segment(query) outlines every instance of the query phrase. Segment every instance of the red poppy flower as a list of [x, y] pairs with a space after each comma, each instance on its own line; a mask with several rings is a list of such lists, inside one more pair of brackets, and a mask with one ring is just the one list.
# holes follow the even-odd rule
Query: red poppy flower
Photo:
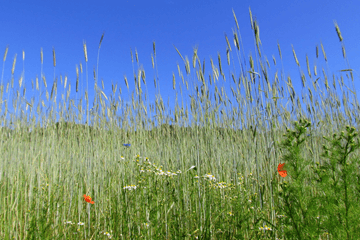
[[91, 201], [91, 197], [90, 196], [86, 196], [84, 193], [84, 200], [89, 203], [94, 204], [94, 201]]
[[282, 170], [282, 169], [285, 164], [286, 163], [280, 164], [282, 163], [279, 163], [278, 168], [278, 172], [281, 177], [286, 177], [287, 175], [287, 171], [286, 170]]

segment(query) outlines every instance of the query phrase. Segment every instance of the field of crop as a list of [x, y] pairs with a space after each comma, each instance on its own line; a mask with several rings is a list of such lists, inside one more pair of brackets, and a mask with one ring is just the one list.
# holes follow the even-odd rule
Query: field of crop
[[[194, 90], [190, 108], [176, 104], [174, 117], [164, 116], [165, 106], [160, 96], [153, 105], [144, 106], [141, 83], [146, 84], [144, 71], [140, 70], [135, 74], [136, 94], [130, 106], [124, 106], [116, 97], [116, 85], [111, 94], [104, 93], [95, 83], [96, 93], [93, 111], [89, 109], [90, 101], [85, 91], [85, 107], [66, 97], [56, 99], [56, 84], [49, 93], [46, 87], [46, 79], [42, 77], [43, 84], [36, 79], [36, 86], [42, 85], [51, 108], [45, 113], [41, 112], [43, 102], [38, 105], [24, 100], [19, 94], [13, 98], [14, 114], [8, 115], [9, 90], [1, 83], [0, 180], [0, 239], [300, 239], [360, 239], [360, 185], [358, 124], [360, 117], [356, 91], [346, 91], [344, 80], [354, 81], [351, 68], [332, 78], [316, 73], [322, 67], [307, 64], [308, 76], [302, 75], [302, 83], [309, 93], [305, 99], [295, 93], [290, 77], [285, 79], [283, 74], [269, 75], [270, 63], [262, 56], [257, 22], [252, 19], [250, 10], [251, 26], [254, 31], [254, 43], [258, 52], [247, 60], [240, 50], [239, 33], [235, 31], [232, 39], [225, 37], [228, 47], [226, 64], [234, 63], [233, 57], [241, 58], [240, 71], [227, 81], [234, 81], [238, 89], [232, 89], [238, 105], [229, 102], [225, 92], [217, 88], [220, 80], [225, 78], [219, 57], [219, 69], [213, 64], [209, 82], [195, 50], [191, 63], [184, 58], [187, 82], [192, 71], [196, 71], [198, 85]], [[215, 84], [214, 100], [210, 101], [209, 84]], [[199, 123], [189, 125], [189, 114]], [[156, 114], [155, 122], [149, 119], [149, 112]], [[341, 32], [336, 24], [337, 35], [342, 42]], [[335, 89], [341, 89], [343, 96], [337, 96]], [[85, 62], [87, 62], [87, 49], [84, 43]], [[277, 99], [288, 99], [285, 104]], [[325, 57], [323, 45], [320, 49]]]

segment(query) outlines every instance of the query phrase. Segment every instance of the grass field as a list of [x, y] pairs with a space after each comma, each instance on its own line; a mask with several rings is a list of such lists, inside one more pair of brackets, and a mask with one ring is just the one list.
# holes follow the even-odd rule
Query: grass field
[[[258, 51], [255, 56], [247, 57], [240, 50], [239, 33], [235, 31], [232, 39], [224, 38], [228, 45], [227, 64], [235, 64], [234, 57], [239, 60], [239, 71], [226, 80], [235, 82], [236, 88], [232, 90], [238, 105], [229, 102], [223, 90], [218, 90], [219, 82], [225, 80], [220, 58], [218, 67], [213, 64], [209, 83], [195, 49], [191, 63], [184, 57], [186, 73], [179, 73], [184, 82], [193, 81], [190, 76], [198, 76], [198, 85], [194, 90], [190, 108], [176, 104], [174, 117], [164, 116], [165, 107], [160, 95], [153, 105], [144, 105], [141, 82], [146, 85], [144, 70], [138, 70], [135, 75], [136, 93], [131, 106], [124, 106], [116, 97], [116, 85], [111, 94], [105, 93], [95, 84], [94, 112], [89, 109], [90, 102], [85, 91], [84, 102], [80, 103], [66, 97], [56, 98], [57, 84], [48, 93], [45, 78], [36, 79], [36, 91], [46, 90], [46, 100], [26, 101], [19, 94], [13, 97], [14, 114], [8, 114], [9, 89], [2, 83], [1, 97], [0, 170], [0, 239], [276, 239], [360, 239], [360, 187], [358, 123], [360, 110], [355, 90], [348, 92], [343, 79], [354, 82], [352, 69], [341, 72], [339, 76], [328, 78], [325, 71], [318, 75], [319, 66], [307, 66], [308, 75], [302, 74], [302, 83], [309, 93], [305, 99], [295, 93], [291, 80], [278, 72], [270, 75], [270, 64], [261, 53], [257, 23], [251, 19], [255, 46]], [[285, 163], [286, 177], [281, 177], [278, 172], [279, 163]], [[216, 85], [215, 93], [209, 93], [208, 83]], [[46, 114], [41, 111], [46, 104], [52, 107]], [[189, 125], [189, 115], [199, 122]], [[155, 122], [149, 118], [149, 112], [157, 115]], [[337, 35], [342, 42], [340, 30], [336, 24]], [[341, 88], [343, 96], [338, 96], [335, 90]], [[61, 82], [70, 94], [69, 84]], [[87, 59], [86, 45], [84, 44], [85, 63]], [[288, 99], [283, 104], [279, 98]]]

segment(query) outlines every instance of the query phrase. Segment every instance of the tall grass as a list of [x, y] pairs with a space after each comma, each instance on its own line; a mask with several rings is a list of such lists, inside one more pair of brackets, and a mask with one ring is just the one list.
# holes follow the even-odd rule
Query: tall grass
[[[348, 91], [343, 78], [354, 81], [352, 69], [345, 69], [337, 76], [333, 75], [332, 86], [323, 67], [322, 75], [318, 75], [319, 66], [310, 67], [307, 59], [308, 78], [302, 70], [294, 48], [292, 53], [300, 70], [303, 87], [309, 94], [301, 99], [295, 91], [290, 77], [285, 78], [283, 68], [280, 74], [274, 57], [274, 74], [262, 51], [258, 25], [250, 11], [251, 27], [254, 32], [254, 45], [257, 51], [255, 56], [245, 56], [235, 12], [234, 17], [237, 28], [233, 33], [234, 48], [225, 34], [227, 49], [227, 64], [235, 69], [227, 79], [219, 54], [217, 65], [211, 60], [211, 74], [206, 82], [205, 61], [202, 65], [195, 49], [191, 62], [174, 47], [184, 61], [185, 73], [178, 68], [179, 76], [188, 90], [188, 82], [194, 83], [190, 106], [181, 106], [176, 102], [174, 116], [166, 115], [164, 103], [159, 94], [153, 105], [145, 104], [141, 81], [146, 87], [145, 72], [139, 65], [137, 51], [135, 56], [139, 68], [134, 73], [136, 96], [132, 92], [131, 105], [125, 105], [121, 99], [121, 87], [116, 95], [117, 86], [112, 85], [112, 92], [107, 94], [97, 87], [97, 73], [94, 69], [95, 95], [91, 110], [87, 84], [85, 94], [85, 105], [70, 98], [71, 84], [59, 77], [67, 97], [57, 98], [58, 82], [55, 73], [56, 62], [54, 49], [54, 82], [49, 96], [45, 77], [41, 71], [42, 85], [36, 77], [36, 92], [45, 89], [46, 99], [28, 100], [19, 91], [14, 81], [15, 57], [10, 81], [7, 86], [1, 85], [1, 97], [8, 92], [8, 99], [1, 100], [0, 202], [0, 239], [7, 239], [203, 239], [357, 239], [359, 235], [359, 206], [360, 182], [357, 129], [349, 125], [358, 124], [359, 117], [356, 91]], [[231, 102], [219, 83], [222, 79], [226, 85], [233, 81], [231, 89], [238, 105]], [[285, 163], [286, 177], [281, 179], [276, 169], [279, 163]], [[345, 49], [339, 26], [335, 23], [346, 61]], [[13, 90], [11, 94], [14, 114], [9, 113], [10, 95], [9, 83]], [[153, 42], [153, 66], [156, 67], [156, 48]], [[177, 85], [174, 74], [173, 89], [179, 88], [183, 99], [181, 84]], [[79, 71], [77, 66], [76, 92], [78, 97]], [[341, 87], [342, 102], [335, 93]], [[84, 42], [85, 63], [87, 63], [87, 50]], [[215, 85], [215, 92], [210, 94], [210, 85]], [[321, 43], [322, 54], [327, 59], [324, 47]], [[279, 54], [282, 62], [281, 48], [278, 44]], [[80, 63], [81, 80], [84, 72]], [[86, 66], [86, 83], [89, 81]], [[8, 47], [3, 58], [5, 63]], [[150, 117], [156, 113], [155, 121]], [[190, 125], [189, 116], [194, 120]], [[129, 89], [126, 75], [125, 83]], [[286, 103], [278, 99], [287, 99]], [[195, 72], [197, 81], [193, 78]]]

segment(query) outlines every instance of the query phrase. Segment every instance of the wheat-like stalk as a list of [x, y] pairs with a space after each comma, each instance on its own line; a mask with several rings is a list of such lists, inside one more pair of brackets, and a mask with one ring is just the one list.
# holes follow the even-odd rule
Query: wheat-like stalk
[[56, 59], [55, 50], [54, 47], [52, 52], [53, 54], [53, 66], [56, 67]]
[[238, 50], [239, 52], [240, 48], [239, 42], [238, 39], [237, 34], [235, 31], [234, 36], [234, 44], [235, 46]]
[[300, 65], [296, 55], [295, 51], [293, 47], [293, 45], [291, 45], [292, 47], [293, 55], [296, 63], [300, 68]]
[[87, 48], [85, 40], [83, 43], [83, 48], [85, 60], [86, 64], [88, 61]]
[[282, 60], [282, 57], [281, 50], [279, 42], [277, 43], [279, 55], [281, 60]]
[[45, 86], [45, 88], [47, 88], [47, 84], [45, 76], [43, 74], [42, 79]]
[[175, 74], [173, 72], [173, 90], [175, 90], [175, 84], [176, 86], [175, 79]]
[[76, 93], [77, 93], [79, 89], [78, 90], [79, 82], [79, 69], [77, 65], [76, 66]]
[[308, 74], [311, 79], [311, 72], [309, 62], [308, 56], [306, 53], [306, 61], [308, 73]]
[[343, 37], [342, 37], [340, 29], [336, 21], [334, 21], [335, 28], [340, 42], [342, 42], [343, 41]]
[[124, 80], [127, 87], [129, 90], [128, 80], [127, 82], [127, 78], [124, 74]]
[[327, 57], [322, 43], [321, 42], [321, 47], [324, 57], [324, 58], [327, 63]]
[[5, 51], [3, 59], [3, 63], [4, 61], [5, 63], [7, 55], [9, 47], [7, 44]]
[[11, 74], [14, 75], [15, 68], [17, 55], [16, 53], [13, 60], [12, 71], [11, 69]]

